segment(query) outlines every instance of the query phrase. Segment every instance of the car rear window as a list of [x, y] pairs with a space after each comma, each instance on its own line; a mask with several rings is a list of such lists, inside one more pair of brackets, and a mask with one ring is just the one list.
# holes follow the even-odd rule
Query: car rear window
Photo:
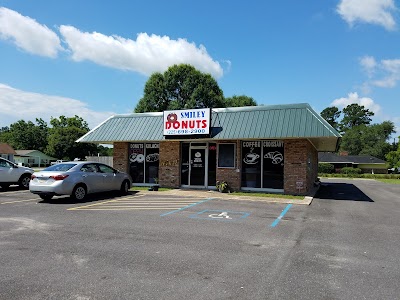
[[47, 167], [44, 171], [67, 171], [73, 167], [77, 165], [76, 164], [70, 163], [61, 163]]

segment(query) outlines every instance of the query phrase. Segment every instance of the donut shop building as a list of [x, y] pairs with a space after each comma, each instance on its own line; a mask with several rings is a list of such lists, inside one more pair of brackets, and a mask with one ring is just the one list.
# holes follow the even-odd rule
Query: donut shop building
[[310, 192], [317, 177], [318, 169], [318, 152], [332, 152], [337, 150], [340, 134], [307, 104], [280, 105], [225, 108], [207, 108], [121, 115], [112, 116], [80, 138], [78, 142], [113, 144], [114, 149], [113, 164], [114, 168], [128, 173], [132, 176], [134, 186], [151, 186], [158, 182], [161, 187], [180, 188], [215, 189], [216, 181], [226, 181], [233, 191], [254, 191], [305, 195]]

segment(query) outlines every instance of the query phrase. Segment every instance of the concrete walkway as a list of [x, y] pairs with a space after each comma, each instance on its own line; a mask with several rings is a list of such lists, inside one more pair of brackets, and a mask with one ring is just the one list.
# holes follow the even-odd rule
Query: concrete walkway
[[306, 196], [302, 199], [295, 199], [272, 197], [267, 197], [247, 196], [242, 194], [238, 195], [235, 193], [221, 193], [216, 191], [210, 190], [183, 189], [182, 189], [174, 189], [166, 191], [140, 191], [139, 194], [152, 194], [156, 193], [159, 194], [172, 195], [176, 195], [182, 197], [191, 197], [210, 198], [214, 198], [222, 200], [238, 200], [255, 201], [259, 201], [271, 203], [298, 204], [306, 205], [310, 205], [318, 189], [316, 189], [308, 196]]

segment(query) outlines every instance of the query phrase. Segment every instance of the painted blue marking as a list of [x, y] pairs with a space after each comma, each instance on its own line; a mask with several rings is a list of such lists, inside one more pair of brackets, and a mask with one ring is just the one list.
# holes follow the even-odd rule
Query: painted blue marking
[[[244, 212], [217, 210], [204, 210], [192, 215], [188, 216], [191, 218], [203, 219], [221, 221], [227, 221], [231, 222], [236, 220], [241, 219], [247, 218], [250, 214], [251, 213]], [[210, 215], [215, 215], [213, 216]]]
[[292, 205], [293, 204], [288, 204], [285, 209], [284, 209], [280, 215], [271, 225], [271, 227], [276, 227], [280, 221], [284, 216], [290, 208]]
[[208, 198], [202, 201], [198, 202], [197, 202], [181, 208], [176, 210], [165, 213], [159, 216], [162, 216], [160, 217], [164, 216], [187, 209], [187, 208], [206, 202], [214, 199], [216, 198]]

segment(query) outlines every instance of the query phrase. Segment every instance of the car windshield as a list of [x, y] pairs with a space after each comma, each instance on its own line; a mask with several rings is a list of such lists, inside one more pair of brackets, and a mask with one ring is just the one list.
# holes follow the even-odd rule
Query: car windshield
[[58, 163], [60, 164], [53, 165], [43, 170], [44, 171], [67, 171], [73, 167], [77, 165], [76, 164], [68, 163]]

